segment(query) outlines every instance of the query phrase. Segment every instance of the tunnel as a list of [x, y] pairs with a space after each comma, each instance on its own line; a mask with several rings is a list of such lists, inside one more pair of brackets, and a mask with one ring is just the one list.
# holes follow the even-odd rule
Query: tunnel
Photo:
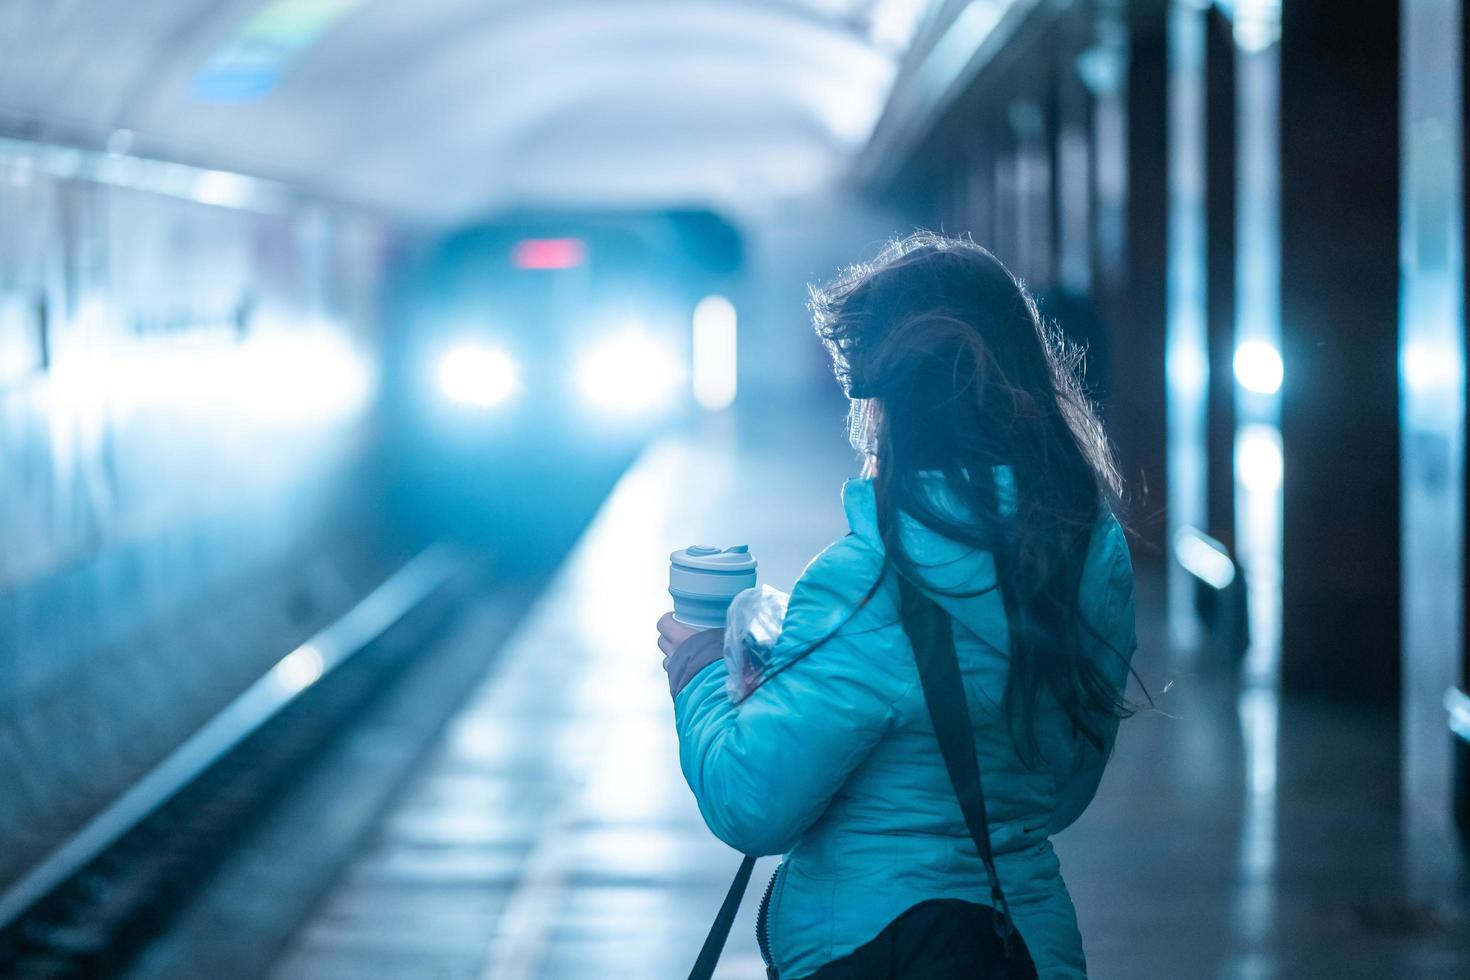
[[[948, 898], [1012, 926], [1041, 978], [1470, 978], [1470, 652], [1466, 629], [1466, 25], [1459, 0], [418, 0], [149, 0], [135, 5], [12, 0], [0, 3], [0, 978], [351, 980], [988, 976], [973, 958], [947, 972], [832, 972], [903, 927], [896, 912]], [[1016, 785], [1051, 800], [1072, 777], [1033, 765], [1014, 724], [1029, 678], [1054, 713], [1095, 778], [1066, 821], [1012, 814]], [[1084, 667], [1098, 543], [1111, 527], [1112, 570], [1099, 600], [1126, 644], [1099, 736], [1074, 699], [1100, 696]], [[990, 570], [946, 593], [893, 557], [920, 525], [950, 561]], [[956, 762], [924, 650], [955, 652], [970, 763]], [[1084, 533], [1055, 524], [1077, 452], [1089, 462]], [[896, 341], [865, 360], [863, 336], [947, 338], [939, 369]], [[980, 510], [908, 513], [933, 476]], [[829, 579], [842, 561], [879, 571], [844, 600]], [[984, 276], [1010, 303], [955, 313]], [[714, 587], [714, 620], [696, 623], [690, 589]], [[1035, 468], [1019, 447], [1050, 418]], [[916, 633], [918, 609], [939, 610], [942, 630]], [[932, 413], [905, 429], [904, 398]], [[757, 737], [790, 732], [768, 759]]]

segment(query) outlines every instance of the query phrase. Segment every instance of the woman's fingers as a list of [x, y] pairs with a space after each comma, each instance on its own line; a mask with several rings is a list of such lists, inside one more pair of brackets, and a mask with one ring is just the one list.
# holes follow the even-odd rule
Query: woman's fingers
[[664, 666], [667, 671], [669, 658], [688, 638], [701, 631], [696, 628], [680, 622], [674, 618], [673, 612], [667, 612], [659, 619], [657, 626], [659, 634], [658, 646], [664, 657]]

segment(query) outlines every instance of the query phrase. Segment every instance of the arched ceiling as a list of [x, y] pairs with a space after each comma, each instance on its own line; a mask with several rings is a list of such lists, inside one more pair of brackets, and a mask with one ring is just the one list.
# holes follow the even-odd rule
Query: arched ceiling
[[[112, 141], [136, 152], [267, 176], [435, 221], [457, 221], [508, 203], [740, 203], [816, 188], [836, 178], [869, 137], [893, 82], [904, 43], [927, 0], [137, 0], [123, 5], [70, 0], [11, 0], [0, 5], [0, 125], [42, 139]], [[225, 97], [201, 89], [201, 80], [221, 58], [262, 55], [240, 39], [261, 24], [271, 14], [279, 75], [251, 98]], [[317, 25], [317, 32], [281, 37], [282, 21]]]

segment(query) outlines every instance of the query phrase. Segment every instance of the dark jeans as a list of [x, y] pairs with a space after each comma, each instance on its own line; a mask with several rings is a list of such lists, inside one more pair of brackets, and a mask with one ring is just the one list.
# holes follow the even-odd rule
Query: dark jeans
[[1036, 970], [1019, 932], [1009, 938], [1010, 956], [1005, 957], [1003, 941], [996, 931], [997, 913], [988, 906], [957, 900], [945, 899], [923, 902], [905, 911], [876, 937], [846, 956], [821, 967], [809, 980], [997, 980], [1035, 980]]

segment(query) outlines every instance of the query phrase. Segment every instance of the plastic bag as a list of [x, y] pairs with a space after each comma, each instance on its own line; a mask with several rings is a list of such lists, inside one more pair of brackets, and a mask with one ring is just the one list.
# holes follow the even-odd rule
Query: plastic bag
[[738, 703], [750, 695], [763, 681], [780, 634], [789, 599], [789, 595], [764, 583], [738, 593], [728, 607], [723, 650], [723, 656], [727, 669], [727, 693], [732, 703]]

